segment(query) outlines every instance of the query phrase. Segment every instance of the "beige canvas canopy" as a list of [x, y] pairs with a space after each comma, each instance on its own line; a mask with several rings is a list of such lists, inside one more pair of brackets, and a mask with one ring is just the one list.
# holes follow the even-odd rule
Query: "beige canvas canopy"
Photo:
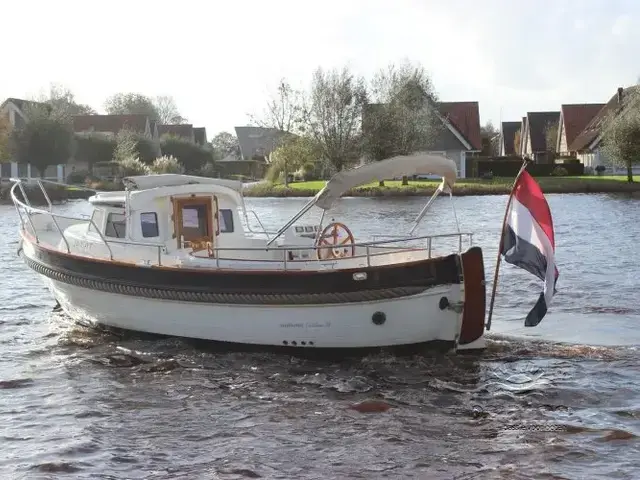
[[142, 190], [161, 187], [187, 185], [202, 184], [217, 185], [233, 189], [237, 192], [241, 192], [243, 187], [242, 182], [234, 180], [214, 178], [177, 174], [153, 174], [149, 175], [131, 176], [123, 178], [123, 183], [130, 189], [135, 189]]
[[410, 155], [393, 157], [382, 161], [372, 162], [351, 170], [339, 172], [330, 179], [322, 190], [315, 197], [315, 205], [325, 210], [330, 209], [339, 198], [350, 189], [379, 180], [383, 180], [403, 176], [435, 174], [443, 177], [442, 187], [452, 188], [457, 178], [457, 167], [454, 161], [441, 155], [422, 153], [418, 153]]

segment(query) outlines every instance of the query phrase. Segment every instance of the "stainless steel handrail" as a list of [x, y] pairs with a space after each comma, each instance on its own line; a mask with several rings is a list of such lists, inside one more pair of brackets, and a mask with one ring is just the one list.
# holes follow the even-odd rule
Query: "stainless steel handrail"
[[[158, 256], [158, 265], [162, 265], [162, 253], [167, 253], [165, 244], [146, 242], [137, 242], [128, 240], [112, 239], [107, 240], [95, 223], [92, 218], [81, 218], [76, 216], [64, 215], [36, 208], [31, 206], [21, 181], [18, 179], [11, 189], [11, 196], [24, 229], [24, 221], [20, 209], [23, 207], [37, 243], [39, 240], [36, 229], [31, 218], [31, 213], [49, 215], [65, 243], [68, 252], [70, 252], [70, 245], [56, 219], [57, 218], [89, 223], [94, 229], [108, 250], [110, 261], [114, 258], [110, 244], [117, 244], [157, 248]], [[430, 259], [432, 254], [432, 245], [433, 239], [458, 237], [458, 249], [462, 251], [462, 237], [467, 236], [471, 244], [473, 235], [470, 231], [444, 234], [413, 236], [389, 235], [374, 235], [374, 238], [386, 237], [386, 240], [378, 240], [349, 244], [348, 247], [364, 247], [366, 252], [364, 255], [354, 255], [343, 259], [367, 258], [367, 266], [371, 266], [371, 257], [388, 254], [393, 252], [371, 253], [371, 247], [394, 249], [401, 251], [414, 249], [417, 247], [405, 247], [389, 245], [404, 242], [423, 240], [427, 241], [426, 249]], [[216, 247], [211, 250], [215, 253], [216, 266], [219, 266], [220, 257], [219, 252], [243, 251], [280, 251], [284, 253], [282, 260], [236, 259], [222, 259], [237, 261], [270, 261], [283, 262], [286, 271], [289, 252], [299, 250], [308, 250], [315, 251], [335, 248], [331, 246], [307, 245], [295, 245], [255, 247]], [[15, 192], [16, 186], [20, 189], [26, 204], [16, 198]], [[255, 212], [250, 210], [255, 216], [264, 232], [253, 232], [268, 234]], [[314, 261], [323, 262], [328, 260], [308, 259], [302, 261]], [[48, 201], [50, 208], [52, 204]], [[208, 257], [197, 257], [204, 259]], [[38, 182], [42, 189], [42, 184]]]

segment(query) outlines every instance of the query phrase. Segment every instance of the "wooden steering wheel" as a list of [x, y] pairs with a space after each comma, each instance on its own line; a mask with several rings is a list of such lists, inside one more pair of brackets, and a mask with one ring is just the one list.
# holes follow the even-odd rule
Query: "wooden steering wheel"
[[[325, 227], [319, 237], [316, 246], [317, 258], [320, 260], [326, 260], [332, 258], [338, 258], [351, 257], [355, 255], [355, 242], [353, 234], [347, 226], [339, 222], [333, 222]], [[345, 235], [340, 236], [340, 231], [343, 231]]]

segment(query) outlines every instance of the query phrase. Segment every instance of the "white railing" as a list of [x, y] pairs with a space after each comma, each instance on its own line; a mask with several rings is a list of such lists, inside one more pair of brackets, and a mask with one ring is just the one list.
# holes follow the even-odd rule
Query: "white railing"
[[[463, 237], [467, 237], [469, 246], [473, 245], [473, 233], [464, 232], [445, 234], [417, 236], [383, 235], [375, 235], [373, 241], [341, 245], [342, 248], [362, 248], [366, 253], [347, 257], [320, 259], [316, 258], [290, 259], [289, 254], [295, 252], [306, 251], [315, 253], [335, 248], [335, 246], [301, 245], [294, 245], [267, 247], [211, 247], [212, 257], [194, 257], [198, 259], [215, 261], [216, 268], [221, 268], [220, 261], [272, 263], [282, 264], [284, 270], [288, 270], [289, 264], [299, 264], [303, 262], [317, 262], [322, 265], [327, 262], [364, 259], [367, 267], [372, 266], [372, 259], [382, 255], [420, 250], [426, 252], [431, 259], [433, 251], [433, 241], [437, 239], [458, 238], [458, 253], [462, 253]], [[106, 246], [109, 260], [123, 260], [114, 258], [112, 246], [125, 245], [147, 247], [156, 251], [157, 266], [163, 266], [162, 257], [168, 251], [164, 244], [116, 239], [107, 239], [92, 219], [85, 215], [73, 216], [54, 213], [50, 199], [40, 180], [37, 182], [47, 202], [48, 210], [32, 207], [21, 181], [12, 178], [15, 183], [10, 191], [12, 200], [19, 216], [22, 230], [31, 234], [37, 244], [40, 244], [40, 237], [33, 220], [37, 214], [49, 217], [65, 245], [67, 253], [72, 253], [69, 242], [58, 220], [69, 220], [80, 223], [85, 223], [97, 233], [102, 243]], [[233, 258], [221, 256], [221, 252], [275, 252], [282, 252], [282, 259]], [[404, 242], [420, 242], [420, 246], [397, 245]], [[252, 211], [264, 232], [255, 232], [268, 234], [255, 212]], [[16, 188], [20, 190], [24, 202], [16, 198]], [[375, 240], [378, 238], [388, 238], [385, 240]]]

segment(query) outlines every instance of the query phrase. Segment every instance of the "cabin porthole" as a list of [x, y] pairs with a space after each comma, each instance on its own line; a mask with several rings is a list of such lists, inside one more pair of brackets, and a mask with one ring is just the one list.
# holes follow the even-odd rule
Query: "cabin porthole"
[[442, 296], [439, 302], [439, 308], [442, 310], [446, 309], [450, 304], [448, 299], [449, 298]]
[[386, 314], [383, 312], [377, 311], [379, 312], [375, 312], [372, 316], [372, 322], [376, 325], [381, 325], [385, 323], [386, 319]]

